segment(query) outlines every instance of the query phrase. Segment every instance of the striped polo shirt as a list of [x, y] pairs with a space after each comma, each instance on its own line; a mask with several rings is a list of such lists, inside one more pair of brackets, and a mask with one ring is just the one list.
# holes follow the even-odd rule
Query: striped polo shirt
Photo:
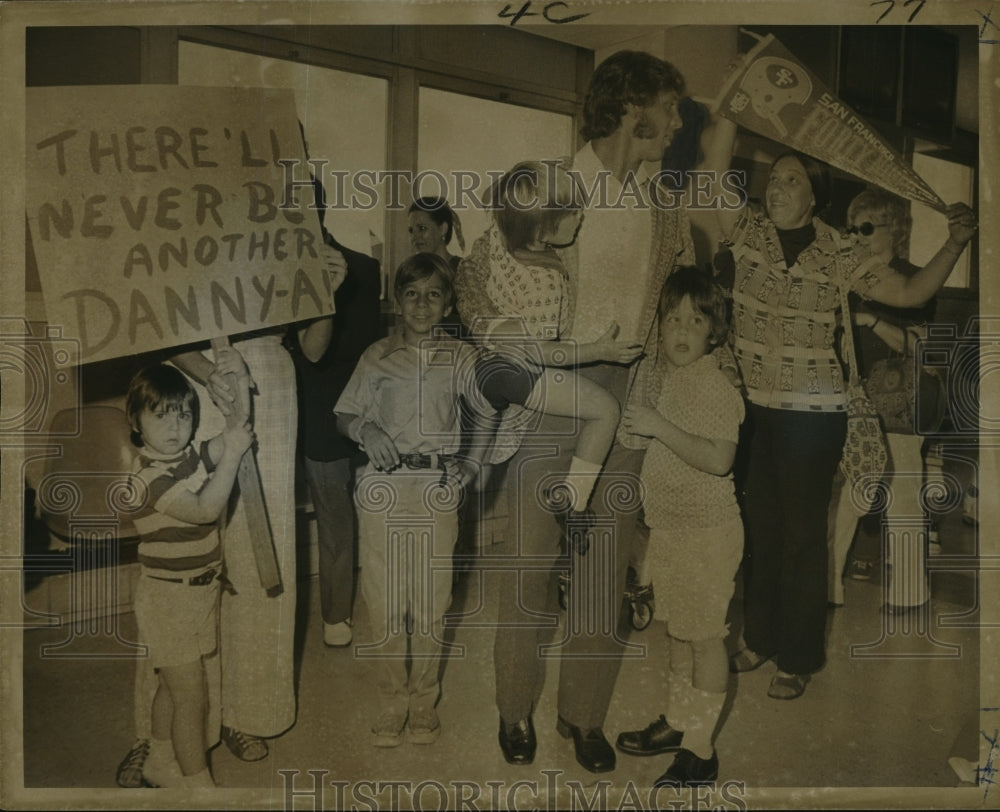
[[160, 570], [183, 571], [206, 566], [220, 561], [220, 544], [217, 524], [192, 524], [169, 515], [171, 503], [183, 492], [198, 493], [208, 479], [213, 468], [208, 452], [208, 442], [203, 442], [198, 453], [191, 444], [182, 453], [166, 456], [158, 454], [149, 449], [142, 449], [135, 462], [134, 472], [146, 485], [145, 500], [132, 519], [141, 538], [138, 547], [138, 560], [144, 566]]

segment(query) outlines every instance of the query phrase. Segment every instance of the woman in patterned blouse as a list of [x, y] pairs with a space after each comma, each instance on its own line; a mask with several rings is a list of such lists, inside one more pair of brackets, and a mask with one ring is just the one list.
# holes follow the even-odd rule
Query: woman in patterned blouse
[[[839, 285], [863, 297], [897, 307], [914, 307], [935, 295], [976, 230], [975, 214], [964, 203], [948, 206], [949, 239], [925, 267], [911, 276], [899, 274], [874, 255], [819, 219], [829, 202], [829, 169], [805, 155], [788, 152], [772, 163], [762, 209], [717, 210], [717, 221], [736, 261], [730, 341], [745, 385], [750, 435], [745, 501], [748, 544], [745, 577], [745, 619], [742, 649], [730, 659], [732, 672], [749, 671], [774, 658], [778, 668], [767, 695], [776, 699], [795, 699], [803, 693], [810, 674], [824, 666], [827, 601], [827, 509], [846, 434], [846, 399], [842, 368], [835, 351], [834, 335], [841, 322]], [[728, 167], [736, 132], [736, 124], [720, 117], [706, 158], [718, 175]]]

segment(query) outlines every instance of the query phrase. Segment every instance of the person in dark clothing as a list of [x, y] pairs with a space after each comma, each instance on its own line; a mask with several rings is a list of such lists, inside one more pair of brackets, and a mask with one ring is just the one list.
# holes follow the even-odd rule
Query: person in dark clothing
[[352, 641], [352, 620], [354, 553], [356, 526], [351, 486], [359, 450], [355, 443], [338, 432], [333, 410], [363, 351], [380, 336], [380, 263], [369, 256], [342, 246], [324, 229], [325, 240], [343, 254], [347, 263], [347, 276], [335, 295], [336, 316], [329, 348], [315, 364], [308, 360], [299, 348], [294, 333], [289, 336], [290, 348], [297, 369], [300, 423], [299, 433], [307, 482], [316, 517], [319, 552], [319, 580], [325, 644], [332, 646], [346, 646]]

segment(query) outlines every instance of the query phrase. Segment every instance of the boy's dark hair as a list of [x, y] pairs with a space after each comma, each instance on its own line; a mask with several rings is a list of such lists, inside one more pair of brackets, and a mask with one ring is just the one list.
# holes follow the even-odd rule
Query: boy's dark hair
[[131, 428], [131, 442], [141, 449], [144, 445], [139, 428], [139, 414], [145, 410], [153, 410], [164, 403], [169, 411], [174, 410], [181, 406], [188, 406], [193, 416], [192, 433], [197, 430], [200, 415], [199, 400], [193, 387], [184, 374], [174, 367], [162, 363], [141, 369], [131, 380], [126, 397], [126, 415]]
[[539, 233], [553, 230], [562, 218], [580, 207], [571, 178], [560, 164], [553, 162], [524, 161], [518, 164], [496, 181], [490, 191], [490, 206], [493, 210], [493, 216], [510, 252], [522, 249], [534, 241]]
[[455, 216], [451, 208], [445, 199], [440, 197], [424, 196], [416, 199], [408, 209], [408, 215], [417, 211], [425, 211], [436, 225], [447, 224], [447, 229], [444, 240], [445, 244], [449, 244], [453, 236]]
[[685, 90], [684, 77], [673, 65], [646, 52], [625, 50], [614, 53], [598, 66], [592, 75], [583, 110], [584, 123], [580, 134], [586, 141], [609, 136], [619, 128], [628, 104], [643, 108], [655, 103], [658, 93], [674, 91], [683, 97]]
[[413, 255], [406, 259], [396, 270], [394, 285], [394, 296], [398, 302], [404, 290], [408, 285], [432, 276], [436, 274], [440, 277], [444, 291], [446, 308], [453, 306], [455, 301], [454, 276], [451, 266], [440, 256], [434, 253], [422, 252]]
[[711, 322], [710, 341], [714, 347], [723, 343], [728, 335], [727, 308], [724, 293], [709, 273], [695, 266], [681, 266], [667, 277], [660, 298], [660, 317], [678, 306], [686, 295], [689, 299], [694, 310], [702, 312]]
[[769, 175], [779, 161], [785, 158], [794, 158], [801, 164], [805, 171], [809, 180], [815, 202], [813, 213], [816, 217], [821, 217], [826, 214], [831, 201], [831, 192], [832, 180], [829, 166], [805, 154], [790, 149], [779, 154], [772, 163], [769, 169]]

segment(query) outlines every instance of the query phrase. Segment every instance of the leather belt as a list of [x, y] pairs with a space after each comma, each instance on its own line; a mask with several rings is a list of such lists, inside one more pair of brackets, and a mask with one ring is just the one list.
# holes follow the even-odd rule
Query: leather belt
[[456, 458], [457, 455], [432, 453], [428, 454], [420, 453], [399, 454], [401, 464], [414, 469], [436, 469], [445, 470], [445, 465], [446, 461]]
[[153, 575], [147, 574], [147, 577], [157, 580], [174, 583], [184, 584], [192, 586], [202, 586], [210, 584], [221, 574], [218, 570], [213, 568], [206, 571], [200, 574], [186, 579], [178, 577], [177, 578]]

